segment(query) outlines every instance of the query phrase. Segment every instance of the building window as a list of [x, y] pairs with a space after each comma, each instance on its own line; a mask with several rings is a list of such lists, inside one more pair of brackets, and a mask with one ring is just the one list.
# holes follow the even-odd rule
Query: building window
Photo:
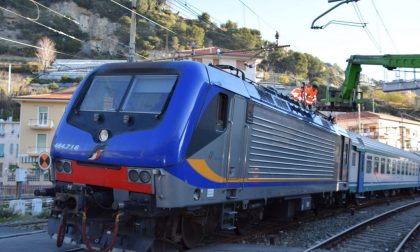
[[38, 108], [38, 125], [47, 125], [48, 123], [48, 107], [46, 106], [41, 106], [39, 107]]
[[15, 155], [17, 159], [19, 152], [19, 144], [16, 144], [16, 150]]
[[4, 176], [3, 175], [3, 163], [0, 163], [0, 177]]
[[46, 150], [47, 138], [47, 134], [37, 134], [36, 150], [38, 153], [43, 152], [47, 151]]
[[13, 155], [13, 144], [10, 144], [9, 149], [9, 154], [12, 155]]
[[4, 144], [0, 144], [0, 157], [4, 157]]
[[5, 125], [4, 124], [0, 124], [0, 136], [4, 136], [5, 134]]

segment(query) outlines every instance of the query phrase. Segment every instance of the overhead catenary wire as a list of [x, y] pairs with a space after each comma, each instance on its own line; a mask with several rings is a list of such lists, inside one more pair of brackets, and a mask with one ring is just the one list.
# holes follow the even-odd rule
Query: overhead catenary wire
[[397, 52], [399, 51], [397, 46], [390, 33], [379, 11], [374, 1], [375, 0], [371, 0], [371, 2], [380, 21], [381, 21], [383, 28], [384, 26], [385, 31], [391, 42], [394, 48]]
[[[27, 0], [31, 2], [33, 2], [36, 6], [37, 4], [47, 9], [55, 14], [67, 19], [80, 26], [81, 24], [77, 21], [68, 17], [65, 15], [59, 12], [45, 6], [33, 0]], [[114, 39], [107, 37], [104, 39], [116, 42], [117, 44], [126, 48], [129, 48], [129, 46], [122, 43], [115, 39]], [[138, 56], [147, 60], [150, 59], [146, 57], [137, 53], [134, 53]], [[120, 56], [127, 57], [127, 55], [119, 53], [115, 53], [115, 54]], [[19, 5], [25, 8], [30, 9], [24, 5], [20, 4]], [[26, 18], [33, 20], [35, 20], [27, 17]], [[39, 9], [38, 11], [38, 18], [39, 16]], [[82, 41], [80, 40], [79, 40], [80, 42]], [[14, 3], [17, 4], [19, 3]]]
[[57, 15], [61, 16], [61, 17], [66, 19], [78, 25], [80, 25], [80, 23], [76, 20], [71, 18], [56, 11], [42, 4], [37, 2], [34, 0], [27, 0], [35, 4], [37, 7], [40, 6], [50, 11], [51, 12], [52, 12]]
[[145, 16], [141, 14], [140, 14], [134, 10], [131, 9], [113, 0], [109, 0], [113, 3], [119, 6], [120, 7], [125, 9], [146, 20], [162, 28], [163, 29], [168, 31], [174, 34], [176, 34], [177, 33], [168, 28], [160, 24]]
[[[259, 25], [260, 26], [260, 25], [259, 20], [263, 21], [263, 23], [269, 27], [272, 31], [277, 32], [277, 29], [271, 24], [263, 18], [261, 16], [242, 0], [238, 0], [241, 4], [249, 10], [257, 17]], [[295, 45], [292, 46], [297, 50], [300, 51], [300, 49]], [[261, 30], [261, 29], [259, 26], [259, 30]]]
[[23, 45], [25, 46], [34, 48], [43, 50], [52, 51], [58, 54], [74, 57], [74, 58], [79, 57], [79, 56], [62, 52], [60, 51], [50, 49], [46, 49], [38, 46], [33, 45], [18, 41], [3, 37], [0, 36], [0, 39], [6, 41], [17, 44]]
[[[175, 2], [171, 4], [176, 4], [180, 6], [182, 9], [178, 9], [178, 10], [182, 10], [182, 12], [187, 11], [191, 13], [194, 17], [198, 17], [202, 15], [202, 14], [191, 11], [187, 6], [186, 4], [184, 7], [184, 5], [181, 1], [177, 0], [175, 0]], [[226, 38], [231, 39], [233, 38], [227, 34], [221, 33], [222, 32], [226, 32], [219, 27], [213, 23], [211, 22], [205, 22], [203, 19], [202, 21], [209, 25], [214, 27], [216, 29], [220, 30], [221, 32], [212, 31]], [[175, 7], [179, 8], [178, 6]]]
[[[374, 37], [367, 26], [364, 26], [363, 28], [368, 37], [372, 43], [376, 48], [379, 52], [380, 53], [382, 54], [382, 50], [381, 46]], [[366, 23], [360, 10], [357, 3], [353, 2], [352, 1], [352, 5], [360, 22], [361, 23], [365, 24]]]
[[[193, 8], [187, 7], [192, 4], [188, 4], [184, 3], [180, 0], [173, 0], [171, 4], [173, 6], [177, 8], [176, 10], [182, 12], [185, 16], [185, 12], [190, 12], [188, 13], [195, 17], [199, 17], [204, 13], [199, 13], [193, 10], [191, 9]], [[216, 30], [211, 31], [230, 40], [234, 38], [223, 32], [227, 32], [226, 31], [222, 29], [212, 22], [210, 21], [208, 21], [200, 20], [207, 24], [215, 28]], [[243, 40], [239, 40], [239, 42], [246, 42]], [[219, 32], [215, 31], [217, 30], [221, 31]]]
[[61, 31], [46, 25], [32, 19], [22, 15], [13, 11], [8, 9], [1, 6], [0, 5], [0, 9], [4, 10], [5, 11], [13, 14], [17, 16], [22, 18], [39, 25], [52, 31], [59, 34], [70, 38], [77, 41], [82, 42], [84, 42], [83, 41], [73, 36]]

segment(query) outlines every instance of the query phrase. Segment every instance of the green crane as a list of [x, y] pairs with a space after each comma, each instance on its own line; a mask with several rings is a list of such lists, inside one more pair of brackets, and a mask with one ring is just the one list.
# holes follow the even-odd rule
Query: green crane
[[326, 98], [322, 101], [330, 104], [317, 106], [319, 110], [342, 111], [351, 111], [356, 109], [356, 105], [363, 101], [361, 92], [358, 91], [359, 78], [361, 70], [362, 70], [361, 65], [381, 65], [387, 69], [390, 70], [401, 67], [406, 68], [420, 68], [420, 54], [406, 55], [395, 55], [388, 54], [384, 55], [352, 55], [347, 61], [348, 63], [345, 74], [345, 79], [340, 91], [327, 90]]

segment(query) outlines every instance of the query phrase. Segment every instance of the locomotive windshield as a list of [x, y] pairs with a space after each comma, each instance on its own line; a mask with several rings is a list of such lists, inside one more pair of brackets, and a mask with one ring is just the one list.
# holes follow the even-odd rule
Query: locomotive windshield
[[170, 75], [161, 76], [151, 75], [141, 75], [133, 76], [130, 75], [126, 76], [96, 76], [93, 80], [86, 95], [85, 96], [80, 107], [80, 111], [93, 111], [114, 112], [119, 110], [124, 112], [141, 113], [161, 113], [176, 81], [176, 76]]
[[133, 76], [96, 76], [92, 82], [86, 95], [85, 96], [80, 108], [81, 111], [116, 111], [131, 80]]
[[161, 112], [172, 89], [176, 80], [176, 76], [145, 76], [136, 76], [125, 101], [122, 108], [122, 111], [127, 112], [150, 113], [161, 113]]

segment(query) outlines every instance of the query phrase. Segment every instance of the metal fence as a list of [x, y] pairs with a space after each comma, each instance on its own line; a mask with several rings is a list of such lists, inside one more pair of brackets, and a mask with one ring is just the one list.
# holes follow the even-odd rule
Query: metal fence
[[[0, 200], [7, 200], [16, 199], [17, 197], [17, 186], [15, 185], [0, 185]], [[25, 199], [34, 197], [34, 191], [37, 189], [42, 189], [52, 187], [50, 186], [44, 185], [40, 185], [22, 184], [21, 189], [21, 198]]]

